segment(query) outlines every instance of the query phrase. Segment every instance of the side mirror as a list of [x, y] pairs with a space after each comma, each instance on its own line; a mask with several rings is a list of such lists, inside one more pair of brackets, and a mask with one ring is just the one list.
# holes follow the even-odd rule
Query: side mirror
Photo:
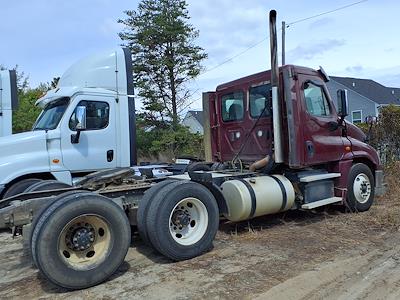
[[77, 132], [76, 134], [72, 134], [71, 137], [71, 143], [74, 144], [78, 144], [79, 142], [81, 131], [86, 130], [86, 106], [77, 106], [75, 110], [75, 120], [74, 120], [76, 125], [75, 128]]
[[378, 120], [377, 121], [377, 117], [373, 116], [367, 116], [365, 119], [365, 120], [368, 125], [372, 125], [376, 124]]
[[349, 114], [349, 110], [347, 94], [347, 90], [345, 89], [343, 90], [338, 90], [337, 93], [338, 110], [338, 114], [343, 120]]
[[86, 129], [86, 106], [77, 106], [75, 111], [76, 127], [76, 131], [81, 131]]

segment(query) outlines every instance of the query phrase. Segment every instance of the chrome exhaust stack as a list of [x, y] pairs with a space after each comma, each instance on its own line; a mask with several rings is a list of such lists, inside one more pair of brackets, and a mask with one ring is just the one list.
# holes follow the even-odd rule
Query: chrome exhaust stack
[[279, 103], [279, 73], [278, 62], [277, 39], [276, 21], [277, 13], [275, 10], [271, 10], [269, 14], [270, 41], [271, 65], [271, 74], [272, 96], [272, 102], [273, 124], [274, 148], [274, 157], [275, 163], [283, 163], [282, 131], [281, 120], [281, 111]]

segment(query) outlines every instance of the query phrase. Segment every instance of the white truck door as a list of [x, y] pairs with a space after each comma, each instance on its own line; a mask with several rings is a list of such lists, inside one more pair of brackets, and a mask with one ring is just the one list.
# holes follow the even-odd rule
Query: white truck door
[[[116, 167], [117, 142], [116, 133], [116, 107], [115, 98], [103, 96], [93, 96], [83, 95], [74, 100], [75, 106], [68, 111], [63, 119], [62, 129], [61, 146], [64, 167], [73, 173], [91, 171]], [[71, 136], [77, 133], [75, 129], [76, 128], [75, 119], [75, 110], [77, 106], [86, 106], [86, 130], [81, 131], [79, 141], [75, 144], [71, 142]]]

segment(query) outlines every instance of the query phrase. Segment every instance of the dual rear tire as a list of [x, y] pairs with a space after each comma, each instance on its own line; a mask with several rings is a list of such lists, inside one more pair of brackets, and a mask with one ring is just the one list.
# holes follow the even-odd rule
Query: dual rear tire
[[32, 257], [37, 267], [45, 277], [56, 285], [69, 289], [83, 289], [101, 283], [112, 275], [123, 262], [129, 247], [131, 235], [129, 222], [123, 209], [110, 199], [93, 193], [83, 192], [73, 192], [61, 195], [42, 212], [32, 227], [31, 241], [30, 245]]
[[175, 261], [185, 260], [198, 256], [212, 248], [213, 242], [219, 226], [219, 211], [217, 203], [211, 192], [206, 188], [200, 184], [188, 181], [169, 181], [160, 186], [156, 186], [147, 191], [144, 198], [148, 199], [145, 203], [141, 202], [138, 212], [138, 229], [141, 236], [148, 244], [155, 248], [158, 252]]
[[[130, 225], [125, 211], [111, 199], [94, 193], [82, 191], [72, 191], [60, 195], [47, 204], [37, 215], [31, 227], [30, 247], [32, 258], [36, 266], [47, 279], [57, 285], [69, 289], [82, 289], [101, 283], [110, 277], [123, 262], [129, 248], [131, 236]], [[217, 202], [209, 190], [200, 184], [188, 181], [179, 181], [167, 180], [156, 185], [147, 191], [139, 208], [137, 221], [139, 232], [143, 239], [163, 255], [175, 261], [189, 259], [210, 250], [219, 225], [219, 214]]]

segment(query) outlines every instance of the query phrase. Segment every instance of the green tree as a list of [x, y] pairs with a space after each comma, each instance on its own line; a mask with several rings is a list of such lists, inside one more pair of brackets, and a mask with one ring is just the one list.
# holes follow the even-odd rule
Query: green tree
[[125, 11], [126, 18], [117, 21], [124, 24], [126, 28], [118, 35], [131, 50], [133, 57], [133, 65], [135, 86], [143, 102], [144, 108], [143, 117], [148, 124], [159, 126], [165, 123], [172, 122], [173, 128], [178, 128], [180, 112], [187, 107], [191, 94], [188, 88], [188, 83], [198, 75], [202, 69], [201, 62], [208, 56], [202, 48], [194, 44], [199, 32], [187, 21], [190, 19], [187, 8], [187, 3], [183, 0], [141, 0], [136, 11]]
[[199, 134], [192, 134], [187, 127], [178, 124], [174, 130], [170, 127], [160, 128], [152, 126], [148, 126], [146, 121], [138, 115], [137, 120], [136, 139], [137, 143], [139, 160], [146, 161], [150, 161], [159, 160], [166, 161], [170, 160], [178, 155], [189, 156], [203, 159], [204, 157], [203, 137]]
[[359, 126], [365, 133], [369, 135], [369, 142], [374, 148], [378, 149], [381, 159], [384, 164], [389, 164], [395, 161], [400, 160], [400, 107], [395, 105], [389, 105], [380, 108], [380, 112], [378, 118], [377, 123], [371, 126], [367, 124], [359, 124]]
[[35, 105], [36, 100], [42, 96], [45, 91], [43, 88], [37, 88], [35, 89], [27, 89], [19, 93], [19, 105], [17, 110], [13, 112], [13, 121], [12, 119], [13, 127], [13, 133], [25, 132], [31, 130], [31, 129], [41, 110], [41, 109], [36, 106]]

